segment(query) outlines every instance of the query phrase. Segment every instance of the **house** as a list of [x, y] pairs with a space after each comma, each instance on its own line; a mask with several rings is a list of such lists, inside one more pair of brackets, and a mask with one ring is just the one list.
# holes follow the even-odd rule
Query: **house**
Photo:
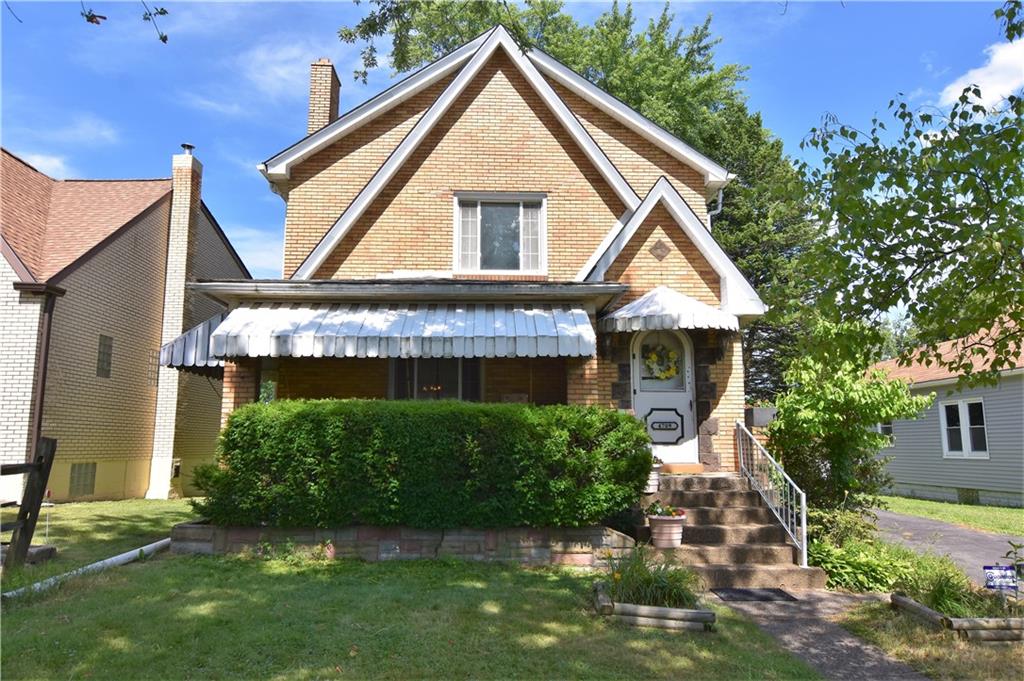
[[[177, 487], [195, 464], [212, 459], [219, 427], [221, 393], [220, 380], [158, 367], [160, 345], [223, 308], [215, 301], [186, 290], [185, 281], [196, 278], [246, 278], [250, 275], [201, 198], [202, 166], [186, 144], [184, 153], [173, 156], [170, 178], [139, 180], [54, 180], [5, 149], [2, 153], [2, 211], [0, 215], [0, 347], [0, 456], [5, 463], [24, 462], [39, 434], [57, 439], [57, 452], [49, 482], [52, 500], [142, 497], [166, 498], [173, 483]], [[2, 500], [20, 499], [22, 480], [17, 476], [3, 476]]]
[[[887, 469], [894, 481], [893, 492], [897, 495], [956, 502], [1016, 506], [1024, 506], [1024, 356], [1018, 356], [1015, 366], [1001, 371], [994, 385], [961, 388], [957, 386], [959, 376], [936, 364], [929, 366], [919, 362], [900, 367], [895, 359], [881, 362], [872, 367], [888, 372], [889, 377], [906, 381], [915, 395], [935, 394], [934, 403], [917, 419], [880, 424], [880, 431], [891, 436], [891, 444], [881, 452], [890, 458]], [[960, 341], [953, 340], [940, 344], [938, 350], [945, 356], [954, 356]], [[970, 356], [976, 371], [989, 366], [992, 357], [980, 354]]]
[[189, 330], [164, 348], [162, 364], [188, 371], [224, 365], [223, 415], [256, 398], [260, 382], [273, 381], [280, 398], [458, 399], [507, 402], [591, 404], [630, 410], [646, 422], [658, 456], [675, 472], [738, 471], [734, 424], [743, 420], [744, 392], [740, 328], [766, 311], [761, 299], [711, 235], [709, 209], [733, 175], [540, 50], [523, 51], [500, 25], [339, 117], [339, 80], [329, 60], [312, 64], [307, 135], [260, 166], [272, 189], [287, 202], [282, 279], [250, 281], [223, 278], [191, 284], [189, 289], [227, 304], [227, 315]]

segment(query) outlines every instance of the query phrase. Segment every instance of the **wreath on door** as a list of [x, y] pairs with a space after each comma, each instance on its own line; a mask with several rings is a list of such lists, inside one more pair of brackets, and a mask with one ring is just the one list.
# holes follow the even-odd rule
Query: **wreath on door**
[[643, 358], [645, 368], [649, 377], [659, 380], [669, 380], [677, 376], [679, 372], [679, 357], [677, 351], [671, 350], [660, 344], [646, 351]]

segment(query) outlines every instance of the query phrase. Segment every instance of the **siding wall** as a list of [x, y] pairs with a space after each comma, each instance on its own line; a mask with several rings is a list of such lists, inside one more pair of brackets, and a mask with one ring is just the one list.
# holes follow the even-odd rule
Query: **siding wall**
[[[12, 288], [18, 278], [6, 259], [0, 255], [0, 463], [23, 463], [28, 453], [33, 389], [37, 355], [42, 296], [18, 292]], [[0, 500], [5, 501], [20, 498], [24, 478], [17, 476], [3, 476], [0, 480]]]
[[[925, 497], [956, 499], [957, 489], [978, 490], [983, 501], [1007, 503], [1014, 500], [1020, 505], [1024, 488], [1024, 375], [1003, 376], [997, 387], [978, 387], [947, 395], [950, 386], [939, 386], [933, 389], [937, 400], [917, 421], [895, 421], [893, 428], [895, 444], [882, 452], [892, 457], [888, 469], [896, 483], [896, 490], [901, 493]], [[938, 404], [946, 399], [983, 398], [990, 459], [965, 459], [943, 458], [942, 437]], [[916, 389], [915, 394], [926, 394], [932, 390]]]
[[[49, 485], [55, 500], [68, 499], [71, 465], [77, 462], [97, 462], [95, 494], [85, 498], [124, 498], [144, 495], [148, 485], [156, 402], [156, 355], [160, 342], [169, 203], [166, 198], [159, 206], [60, 282], [68, 293], [56, 303], [51, 340], [51, 350], [43, 424], [43, 433], [58, 440], [57, 454]], [[111, 377], [97, 377], [97, 353], [100, 334], [113, 337]]]

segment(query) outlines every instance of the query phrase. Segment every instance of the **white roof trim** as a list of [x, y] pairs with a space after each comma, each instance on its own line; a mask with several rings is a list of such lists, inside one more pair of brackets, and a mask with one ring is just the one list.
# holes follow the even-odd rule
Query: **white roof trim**
[[291, 167], [340, 139], [352, 131], [410, 98], [448, 75], [463, 65], [486, 40], [492, 31], [489, 31], [422, 69], [371, 99], [358, 106], [329, 124], [257, 166], [267, 179], [271, 181], [286, 179], [290, 176]]
[[528, 53], [529, 59], [543, 72], [571, 91], [605, 112], [646, 139], [702, 173], [709, 188], [717, 189], [736, 177], [714, 161], [700, 153], [633, 109], [549, 55], [535, 48]]
[[605, 316], [598, 322], [599, 330], [613, 332], [648, 330], [691, 329], [716, 329], [737, 331], [741, 327], [736, 316], [720, 310], [666, 286], [658, 286], [632, 302]]
[[628, 183], [538, 71], [503, 27], [498, 25], [476, 52], [472, 58], [416, 124], [296, 271], [292, 279], [310, 279], [340, 242], [356, 221], [365, 211], [490, 58], [499, 48], [504, 50], [512, 61], [544, 101], [628, 208], [635, 209], [641, 201]]
[[579, 272], [585, 281], [603, 281], [609, 268], [656, 205], [663, 203], [679, 226], [698, 249], [721, 278], [721, 309], [737, 316], [761, 316], [767, 309], [753, 288], [708, 231], [704, 225], [667, 178], [661, 177], [654, 186], [639, 207], [617, 233], [613, 231], [608, 235], [588, 262], [585, 268], [594, 263], [590, 273]]

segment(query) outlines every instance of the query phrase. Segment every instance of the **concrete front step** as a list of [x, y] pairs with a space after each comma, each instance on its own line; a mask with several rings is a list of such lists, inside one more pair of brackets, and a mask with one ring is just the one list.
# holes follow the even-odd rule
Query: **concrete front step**
[[673, 550], [659, 550], [663, 555], [667, 553], [672, 554], [678, 562], [688, 565], [717, 564], [738, 565], [748, 564], [769, 565], [794, 565], [798, 558], [795, 547], [790, 544], [780, 543], [749, 543], [745, 544], [685, 544]]
[[701, 575], [707, 589], [724, 587], [747, 588], [819, 589], [824, 589], [827, 577], [824, 571], [817, 567], [803, 568], [796, 565], [749, 565], [707, 564], [705, 565], [693, 565], [692, 569]]
[[660, 479], [659, 490], [667, 491], [748, 491], [749, 487], [747, 480], [736, 475], [712, 475], [690, 476], [663, 475]]
[[701, 507], [753, 507], [761, 505], [760, 495], [754, 491], [694, 491], [660, 490], [655, 496], [666, 503], [684, 508]]
[[783, 527], [777, 524], [747, 524], [725, 525], [687, 525], [683, 527], [682, 540], [683, 544], [736, 544], [759, 543], [785, 543], [787, 535]]
[[687, 525], [693, 526], [704, 525], [762, 524], [770, 524], [777, 520], [769, 508], [761, 506], [752, 507], [689, 507], [685, 509], [687, 514]]

